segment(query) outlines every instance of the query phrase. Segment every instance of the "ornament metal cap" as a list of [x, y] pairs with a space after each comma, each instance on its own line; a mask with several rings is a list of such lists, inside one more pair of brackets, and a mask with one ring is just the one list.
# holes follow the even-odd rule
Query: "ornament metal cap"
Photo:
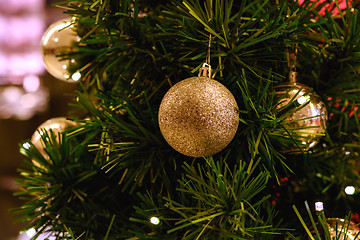
[[206, 77], [211, 78], [211, 66], [207, 63], [203, 63], [203, 65], [200, 70], [198, 76], [199, 77]]
[[289, 76], [289, 80], [291, 84], [295, 84], [297, 83], [298, 73], [295, 71], [290, 71]]
[[297, 82], [298, 76], [298, 72], [296, 70], [295, 66], [292, 66], [289, 73], [289, 80], [291, 84], [296, 84]]

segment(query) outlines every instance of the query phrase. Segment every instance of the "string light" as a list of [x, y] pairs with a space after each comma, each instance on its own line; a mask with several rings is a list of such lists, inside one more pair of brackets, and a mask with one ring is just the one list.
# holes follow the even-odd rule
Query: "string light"
[[161, 224], [160, 223], [160, 219], [157, 217], [151, 217], [150, 220], [151, 223], [155, 225]]
[[310, 96], [302, 96], [297, 99], [298, 103], [302, 105], [303, 104], [309, 101], [310, 100]]
[[31, 228], [26, 231], [26, 235], [31, 238], [34, 236], [35, 236], [36, 232], [37, 231], [33, 228]]
[[354, 195], [355, 191], [355, 187], [353, 186], [347, 186], [344, 191], [346, 191], [344, 192], [348, 195]]
[[22, 148], [29, 149], [31, 145], [29, 144], [31, 143], [25, 142], [22, 146], [24, 147]]
[[81, 74], [79, 72], [75, 72], [72, 76], [72, 80], [75, 81], [77, 81], [81, 78]]
[[316, 202], [315, 205], [315, 210], [318, 211], [323, 211], [324, 207], [323, 206], [323, 202]]

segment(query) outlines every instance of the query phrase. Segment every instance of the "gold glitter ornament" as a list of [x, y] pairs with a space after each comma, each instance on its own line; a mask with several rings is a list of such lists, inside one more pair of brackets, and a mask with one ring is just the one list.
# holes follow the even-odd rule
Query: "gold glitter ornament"
[[75, 63], [75, 59], [70, 59], [62, 60], [62, 54], [74, 52], [75, 50], [75, 43], [80, 41], [80, 37], [75, 33], [71, 18], [67, 18], [55, 22], [48, 27], [43, 36], [41, 41], [41, 45], [42, 55], [46, 69], [52, 76], [60, 80], [71, 82], [75, 82], [80, 79], [81, 76], [79, 72], [71, 73], [69, 71], [69, 65]]
[[[292, 138], [297, 141], [299, 147], [294, 143], [288, 144], [283, 151], [286, 152], [298, 152], [300, 147], [303, 151], [308, 150], [317, 144], [321, 137], [325, 134], [327, 119], [327, 111], [325, 105], [321, 99], [321, 97], [314, 92], [313, 89], [305, 85], [297, 83], [296, 80], [297, 72], [290, 72], [290, 82], [281, 84], [274, 87], [273, 89], [275, 93], [274, 99], [279, 101], [276, 107], [278, 111], [278, 117], [280, 117], [284, 114], [290, 114], [282, 121], [283, 125], [291, 135]], [[289, 137], [286, 132], [286, 137]]]
[[[322, 239], [327, 239], [326, 235], [329, 235], [331, 239], [348, 240], [350, 240], [359, 239], [360, 235], [359, 230], [360, 232], [359, 226], [352, 221], [347, 220], [340, 218], [326, 218], [327, 228], [328, 229], [324, 229], [319, 223], [316, 223], [316, 226], [320, 235], [321, 240]], [[314, 229], [312, 227], [311, 231], [312, 235], [316, 234], [315, 233]], [[328, 233], [324, 233], [327, 232], [328, 230]]]
[[330, 233], [331, 238], [345, 240], [354, 240], [357, 235], [358, 234], [359, 234], [357, 238], [360, 237], [359, 231], [360, 231], [359, 227], [353, 222], [351, 220], [350, 222], [340, 218], [328, 218], [327, 220], [329, 233]]
[[239, 118], [238, 107], [235, 99], [231, 92], [223, 85], [217, 81], [205, 76], [187, 78], [179, 82], [169, 89], [162, 100], [159, 110], [159, 127], [166, 141], [177, 151], [187, 156], [194, 157], [210, 156], [223, 150], [232, 140], [236, 133], [239, 122]]
[[[44, 147], [42, 141], [42, 136], [44, 132], [48, 132], [50, 135], [50, 130], [55, 134], [57, 142], [58, 140], [59, 142], [58, 135], [61, 133], [66, 131], [67, 129], [72, 128], [79, 126], [79, 123], [69, 120], [64, 117], [56, 117], [48, 120], [42, 123], [33, 134], [31, 138], [31, 142], [47, 160], [48, 157], [44, 149]], [[39, 168], [39, 163], [35, 161], [33, 161], [34, 165], [38, 166]]]

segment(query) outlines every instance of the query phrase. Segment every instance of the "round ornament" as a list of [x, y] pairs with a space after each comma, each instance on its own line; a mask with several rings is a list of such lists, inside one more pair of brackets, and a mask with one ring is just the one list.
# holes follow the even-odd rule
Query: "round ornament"
[[[307, 4], [311, 4], [310, 5], [313, 10], [317, 10], [318, 14], [321, 16], [325, 16], [327, 11], [328, 12], [332, 15], [331, 16], [335, 17], [335, 16], [340, 18], [341, 14], [343, 14], [347, 11], [343, 11], [345, 10], [350, 6], [353, 1], [354, 0], [337, 0], [337, 2], [333, 1], [321, 0], [313, 0], [307, 1], [303, 0], [299, 0], [298, 3], [301, 7], [303, 4], [305, 8]], [[319, 17], [315, 17], [316, 20]]]
[[282, 123], [287, 130], [286, 137], [290, 134], [292, 138], [298, 143], [299, 147], [291, 141], [291, 143], [286, 146], [284, 151], [293, 152], [297, 152], [300, 148], [305, 151], [308, 150], [317, 144], [321, 137], [325, 134], [327, 119], [327, 111], [325, 105], [320, 96], [315, 93], [313, 89], [305, 85], [294, 82], [290, 82], [275, 86], [273, 89], [275, 93], [274, 99], [278, 101], [277, 105], [278, 117], [286, 116]]
[[345, 220], [340, 218], [327, 218], [328, 228], [331, 238], [337, 239], [348, 240], [352, 240], [356, 237], [360, 230], [358, 226], [353, 222], [352, 221], [348, 222], [347, 220], [345, 223]]
[[63, 132], [65, 132], [68, 128], [72, 128], [80, 125], [76, 122], [69, 120], [64, 117], [55, 117], [57, 118], [52, 118], [48, 120], [41, 124], [33, 134], [31, 138], [31, 141], [37, 149], [41, 152], [43, 156], [46, 156], [42, 142], [42, 136], [45, 132], [49, 132], [50, 130], [55, 134], [57, 141], [58, 139], [58, 135]]
[[75, 33], [71, 18], [61, 20], [57, 21], [48, 27], [43, 36], [41, 41], [41, 45], [42, 55], [44, 62], [46, 70], [54, 77], [61, 80], [71, 82], [76, 82], [79, 78], [79, 72], [71, 72], [69, 69], [70, 64], [75, 64], [75, 59], [68, 59], [64, 60], [62, 59], [64, 54], [68, 54], [76, 50], [75, 43], [80, 41], [79, 36]]
[[210, 156], [224, 149], [231, 141], [235, 135], [239, 124], [239, 118], [238, 107], [235, 99], [231, 92], [222, 84], [208, 77], [201, 76], [188, 78], [179, 82], [169, 89], [162, 100], [159, 110], [159, 127], [165, 139], [169, 145], [182, 154], [193, 157]]

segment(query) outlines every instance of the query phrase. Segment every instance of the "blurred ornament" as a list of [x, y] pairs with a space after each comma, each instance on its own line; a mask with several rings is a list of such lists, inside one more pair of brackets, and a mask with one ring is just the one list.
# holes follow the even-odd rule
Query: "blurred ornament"
[[358, 225], [360, 224], [360, 214], [356, 212], [352, 214], [352, 218], [351, 218], [354, 223]]
[[[346, 221], [345, 223], [345, 220], [340, 218], [327, 218], [328, 228], [331, 238], [338, 239], [347, 240], [351, 240], [358, 239], [360, 236], [359, 232], [360, 230], [358, 226], [353, 222], [351, 221]], [[357, 239], [355, 237], [358, 235]]]
[[[331, 108], [337, 108], [341, 113], [345, 113], [346, 114], [350, 117], [355, 117], [356, 115], [359, 119], [360, 118], [360, 114], [359, 107], [354, 104], [351, 104], [348, 99], [347, 101], [345, 98], [345, 100], [338, 97], [328, 97], [327, 99], [329, 103], [328, 103]], [[334, 113], [330, 113], [329, 119], [331, 119], [335, 115]]]
[[[41, 80], [38, 76], [34, 75], [28, 75], [20, 77], [14, 78], [9, 78], [9, 82], [5, 81], [3, 87], [0, 83], [0, 118], [8, 119], [6, 118], [12, 118], [20, 120], [25, 120], [29, 119], [38, 113], [42, 112], [46, 110], [48, 106], [49, 97], [49, 93], [48, 89], [42, 86]], [[0, 82], [5, 78], [0, 78]]]
[[193, 157], [210, 156], [224, 149], [232, 140], [237, 130], [239, 122], [239, 118], [238, 107], [235, 99], [231, 92], [223, 85], [217, 81], [205, 76], [187, 78], [179, 82], [169, 89], [162, 100], [159, 110], [159, 123], [160, 129], [165, 139], [169, 145], [182, 154]]
[[70, 128], [73, 128], [79, 126], [79, 123], [69, 120], [64, 117], [55, 117], [57, 118], [52, 118], [46, 121], [40, 125], [34, 133], [31, 138], [31, 141], [36, 148], [41, 152], [44, 157], [46, 156], [45, 154], [44, 147], [42, 141], [42, 136], [44, 132], [48, 132], [50, 135], [50, 130], [55, 134], [57, 141], [60, 134], [64, 132]]
[[[295, 71], [290, 71], [290, 82], [281, 84], [274, 87], [273, 89], [275, 93], [274, 99], [278, 100], [277, 107], [279, 119], [283, 114], [289, 114], [283, 121], [283, 125], [291, 136], [298, 144], [301, 149], [305, 151], [308, 150], [317, 144], [321, 137], [325, 134], [327, 119], [327, 111], [325, 105], [321, 99], [313, 90], [313, 89], [307, 86], [296, 82], [297, 74]], [[292, 142], [285, 147], [284, 152], [296, 152], [299, 150], [298, 146]]]
[[313, 4], [311, 9], [317, 10], [319, 15], [321, 16], [325, 16], [327, 10], [333, 17], [335, 16], [339, 16], [340, 12], [339, 9], [342, 10], [346, 10], [348, 7], [351, 8], [353, 0], [337, 0], [337, 2], [333, 1], [323, 0], [313, 0], [307, 1], [303, 0], [299, 0], [298, 2], [300, 6], [304, 4]]
[[74, 30], [74, 26], [71, 19], [70, 18], [57, 21], [48, 27], [43, 36], [41, 45], [42, 49], [42, 54], [46, 69], [52, 76], [56, 78], [64, 81], [75, 82], [80, 79], [79, 75], [80, 73], [76, 71], [71, 71], [69, 68], [71, 64], [75, 64], [75, 59], [63, 59], [65, 54], [69, 54], [75, 52], [76, 48], [76, 43], [80, 41], [80, 37], [76, 33]]
[[[25, 231], [21, 231], [19, 236], [15, 239], [18, 240], [29, 240], [34, 239], [35, 235], [36, 236], [36, 240], [54, 240], [59, 239], [59, 237], [60, 235], [62, 239], [67, 239], [71, 236], [67, 236], [70, 234], [57, 233], [53, 234], [49, 233], [51, 232], [51, 229], [47, 227], [47, 228], [42, 230], [40, 234], [37, 232], [35, 228], [30, 228]], [[65, 235], [66, 237], [63, 236]]]
[[284, 177], [278, 176], [279, 182], [274, 183], [272, 186], [272, 194], [271, 192], [272, 198], [272, 205], [281, 204], [281, 200], [282, 202], [283, 200], [287, 201], [287, 199], [286, 198], [282, 198], [283, 193], [288, 191], [289, 185], [290, 183], [291, 185], [291, 177], [292, 177], [289, 173], [288, 175]]

